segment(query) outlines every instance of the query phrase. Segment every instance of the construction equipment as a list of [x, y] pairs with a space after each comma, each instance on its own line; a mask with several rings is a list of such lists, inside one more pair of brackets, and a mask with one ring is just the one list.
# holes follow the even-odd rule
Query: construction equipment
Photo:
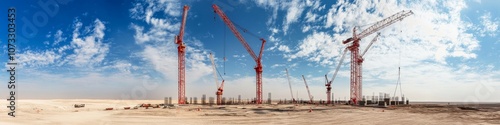
[[224, 80], [221, 75], [220, 74], [219, 72], [220, 77], [221, 76], [222, 82], [219, 87], [217, 74], [218, 70], [217, 71], [215, 63], [212, 53], [210, 53], [210, 59], [212, 63], [213, 73], [214, 71], [214, 77], [217, 89], [216, 95], [217, 99], [216, 101], [217, 105], [221, 105], [222, 103], [222, 96], [223, 92]]
[[293, 91], [292, 90], [290, 78], [288, 72], [287, 68], [286, 70], [285, 68], [286, 72], [288, 81], [291, 95], [292, 101], [292, 103], [295, 103], [296, 101], [293, 95]]
[[74, 104], [74, 108], [81, 108], [85, 107], [85, 104]]
[[[331, 94], [331, 85], [336, 77], [337, 74], [339, 70], [341, 65], [343, 64], [343, 60], [345, 59], [345, 56], [348, 50], [348, 48], [345, 48], [339, 62], [333, 75], [331, 81], [328, 81], [327, 75], [325, 73], [325, 78], [326, 82], [325, 85], [327, 88], [327, 104], [330, 104]], [[369, 44], [365, 50], [362, 54], [361, 57], [364, 57], [364, 55], [367, 51], [373, 44], [380, 35], [380, 33], [378, 33]]]
[[329, 82], [326, 73], [325, 75], [325, 81], [326, 79], [325, 84], [327, 91], [326, 92], [327, 96], [327, 100], [326, 104], [332, 104], [330, 103], [331, 101], [331, 95], [330, 97], [331, 93], [331, 88], [332, 90], [331, 85], [332, 82], [330, 80]]
[[325, 85], [327, 88], [327, 93], [326, 91], [327, 97], [327, 104], [330, 104], [331, 100], [330, 101], [331, 97], [331, 85], [334, 80], [335, 79], [338, 72], [340, 68], [340, 67], [342, 64], [348, 49], [346, 49], [348, 48], [344, 49], [343, 53], [338, 64], [334, 73], [332, 77], [332, 80], [330, 81], [328, 80], [327, 75], [328, 74], [325, 74], [325, 78], [326, 82]]
[[313, 104], [313, 99], [312, 95], [311, 95], [309, 90], [308, 85], [304, 76], [303, 74], [302, 77], [306, 86], [306, 87], [310, 101], [310, 102], [308, 103]]
[[[213, 4], [213, 8], [215, 13], [217, 13], [220, 17], [233, 33], [251, 56], [254, 60], [256, 63], [255, 69], [256, 73], [256, 104], [262, 104], [262, 74], [263, 70], [262, 68], [261, 59], [263, 52], [264, 46], [266, 42], [263, 38], [259, 38], [262, 42], [262, 44], [260, 49], [259, 56], [257, 56], [253, 50], [250, 47], [243, 37], [238, 31], [233, 23], [217, 5]], [[245, 32], [247, 32], [246, 29]]]
[[[401, 77], [400, 73], [401, 75], [400, 69], [400, 65], [399, 63], [398, 72], [398, 80], [396, 84], [396, 86], [393, 96], [393, 98], [395, 98], [397, 89], [398, 89], [398, 84], [400, 88], [399, 87], [400, 91], [400, 97], [403, 97], [403, 95], [401, 86], [401, 82], [400, 75]], [[402, 101], [404, 101], [403, 99]]]
[[176, 36], [175, 37], [175, 43], [178, 44], [178, 88], [178, 104], [184, 104], [186, 103], [185, 92], [185, 46], [183, 42], [183, 38], [186, 21], [187, 13], [188, 9], [189, 11], [189, 6], [185, 5], [183, 9], [183, 13], [182, 22], [180, 28], [179, 34]]
[[344, 44], [350, 43], [350, 46], [346, 47], [351, 51], [351, 65], [350, 88], [350, 100], [353, 104], [358, 105], [357, 100], [361, 99], [362, 93], [362, 64], [363, 60], [362, 55], [366, 54], [366, 48], [365, 51], [360, 57], [359, 52], [359, 41], [363, 38], [376, 32], [407, 17], [413, 14], [413, 12], [411, 11], [401, 11], [389, 17], [377, 22], [373, 25], [364, 30], [360, 33], [356, 35], [356, 27], [353, 28], [353, 37], [347, 39], [342, 42]]

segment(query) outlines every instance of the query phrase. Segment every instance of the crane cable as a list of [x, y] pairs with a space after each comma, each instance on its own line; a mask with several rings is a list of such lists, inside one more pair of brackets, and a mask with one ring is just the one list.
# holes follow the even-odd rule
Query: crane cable
[[217, 72], [221, 78], [223, 81], [224, 79], [219, 71], [215, 65], [215, 68]]
[[244, 28], [236, 23], [234, 22], [232, 22], [235, 26], [241, 30], [244, 30], [242, 31], [254, 37], [259, 39], [263, 37], [261, 37], [249, 31], [245, 28]]
[[401, 47], [398, 48], [400, 48], [399, 51], [399, 59], [398, 66], [399, 64], [398, 69], [398, 80], [396, 84], [396, 87], [394, 93], [393, 98], [395, 98], [398, 86], [399, 84], [400, 90], [400, 94], [401, 98], [403, 96], [401, 84], [400, 74], [400, 70], [401, 64], [400, 66], [401, 62]]
[[[226, 75], [226, 67], [225, 63], [227, 59], [226, 58], [226, 26], [225, 28], [224, 23], [220, 23], [222, 24], [222, 27], [224, 27], [224, 32], [223, 47], [223, 56], [224, 54], [223, 61], [223, 65], [224, 75]], [[214, 11], [214, 25], [215, 27], [216, 18], [216, 14]], [[217, 71], [219, 74], [220, 76], [220, 73], [217, 69]]]
[[[244, 32], [258, 39], [259, 39], [263, 38], [249, 31], [236, 23], [232, 21], [231, 21], [235, 26]], [[224, 58], [224, 75], [226, 75], [226, 69], [225, 71], [226, 65], [225, 66], [226, 58], [226, 28], [224, 28], [224, 40], [223, 39], [224, 45], [223, 44], [224, 50], [223, 49]], [[214, 24], [216, 19], [216, 14], [214, 10]], [[224, 27], [224, 23], [222, 23], [223, 27]]]
[[400, 70], [401, 64], [400, 66], [401, 62], [401, 48], [399, 51], [399, 71], [398, 75], [399, 73], [399, 78], [397, 79], [399, 79], [400, 93], [401, 95], [399, 96], [403, 97], [402, 89], [402, 85], [400, 77], [401, 75]]

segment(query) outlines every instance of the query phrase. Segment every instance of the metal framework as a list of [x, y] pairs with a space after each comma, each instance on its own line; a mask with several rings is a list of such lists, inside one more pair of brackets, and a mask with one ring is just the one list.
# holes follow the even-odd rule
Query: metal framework
[[183, 42], [183, 38], [186, 21], [187, 13], [188, 9], [189, 11], [189, 6], [185, 5], [183, 9], [183, 13], [182, 22], [179, 33], [179, 35], [175, 36], [175, 43], [178, 44], [178, 88], [178, 104], [184, 104], [186, 103], [185, 92], [185, 46]]
[[332, 77], [332, 79], [330, 82], [328, 79], [326, 74], [325, 73], [325, 78], [326, 82], [325, 85], [327, 88], [327, 93], [326, 91], [327, 97], [327, 104], [331, 104], [331, 85], [336, 77], [337, 74], [339, 70], [341, 65], [342, 65], [343, 61], [345, 58], [346, 52], [347, 54], [348, 49], [347, 48], [345, 49], [344, 50], [340, 60]]
[[308, 85], [304, 76], [303, 74], [302, 77], [306, 86], [306, 87], [310, 101], [310, 104], [313, 104], [313, 99], [312, 95], [311, 95], [309, 90]]
[[222, 82], [219, 86], [217, 74], [218, 71], [217, 71], [214, 59], [212, 53], [210, 53], [210, 59], [212, 63], [213, 73], [214, 71], [214, 77], [217, 89], [216, 94], [216, 99], [217, 97], [216, 102], [217, 100], [216, 104], [219, 105], [223, 104], [222, 103], [222, 99], [224, 83], [225, 80], [224, 80], [221, 75]]
[[266, 41], [262, 38], [259, 39], [263, 42], [262, 43], [260, 50], [259, 55], [258, 57], [248, 44], [243, 37], [238, 31], [233, 23], [217, 5], [213, 4], [212, 6], [213, 8], [215, 13], [217, 13], [220, 17], [233, 33], [239, 41], [244, 47], [254, 60], [256, 63], [255, 69], [256, 73], [256, 104], [262, 104], [262, 74], [263, 70], [262, 68], [261, 59], [264, 47]]
[[359, 41], [363, 38], [376, 32], [405, 18], [413, 14], [414, 13], [410, 10], [411, 11], [402, 11], [395, 14], [389, 17], [377, 22], [373, 25], [364, 30], [360, 33], [356, 35], [356, 27], [353, 28], [353, 37], [347, 39], [342, 42], [343, 44], [352, 43], [351, 45], [347, 47], [351, 53], [351, 61], [350, 92], [350, 99], [353, 104], [358, 105], [357, 100], [361, 99], [362, 93], [362, 66], [363, 60], [362, 56], [366, 53], [367, 48], [360, 57], [359, 52]]
[[291, 83], [288, 71], [289, 70], [285, 69], [288, 81], [291, 95], [292, 101], [292, 103], [295, 103], [296, 101], [293, 95], [292, 86], [291, 88]]

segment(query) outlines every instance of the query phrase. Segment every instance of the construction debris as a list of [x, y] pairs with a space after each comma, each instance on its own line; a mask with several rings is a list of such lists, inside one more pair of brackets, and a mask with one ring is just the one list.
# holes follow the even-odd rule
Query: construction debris
[[74, 104], [74, 108], [81, 108], [85, 107], [85, 104]]

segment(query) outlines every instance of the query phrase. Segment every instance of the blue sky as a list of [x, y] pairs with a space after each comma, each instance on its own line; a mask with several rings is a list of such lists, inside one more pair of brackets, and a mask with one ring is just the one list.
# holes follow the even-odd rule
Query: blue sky
[[[177, 97], [177, 45], [172, 41], [179, 30], [183, 5], [190, 6], [188, 14], [184, 40], [187, 46], [186, 53], [186, 95], [190, 97], [205, 94], [212, 96], [216, 89], [212, 75], [211, 63], [208, 57], [209, 53], [214, 53], [219, 70], [225, 73], [225, 96], [251, 98], [255, 97], [255, 63], [233, 34], [213, 11], [211, 4], [218, 4], [232, 21], [251, 32], [267, 40], [263, 56], [264, 74], [264, 99], [270, 91], [274, 98], [290, 98], [288, 85], [284, 69], [289, 68], [293, 90], [300, 98], [307, 99], [306, 90], [300, 75], [306, 75], [313, 96], [317, 99], [325, 99], [324, 75], [331, 77], [345, 45], [339, 42], [350, 37], [354, 26], [358, 26], [363, 30], [375, 22], [403, 10], [412, 10], [415, 14], [380, 31], [381, 35], [365, 56], [363, 67], [363, 95], [372, 95], [381, 92], [393, 94], [397, 79], [398, 67], [401, 66], [401, 77], [403, 94], [410, 99], [424, 101], [499, 101], [500, 87], [499, 38], [500, 12], [497, 7], [500, 3], [492, 0], [448, 1], [318, 1], [310, 0], [268, 1], [264, 0], [206, 1], [199, 0], [179, 1], [171, 0], [147, 1], [105, 1], [49, 0], [58, 5], [49, 7], [58, 11], [48, 12], [38, 2], [15, 1], [3, 2], [0, 6], [3, 10], [12, 6], [17, 8], [19, 77], [18, 98], [101, 98], [124, 99], [161, 99], [166, 96]], [[349, 58], [346, 58], [332, 86], [336, 99], [349, 98]], [[259, 39], [240, 30], [249, 45], [257, 53], [261, 44]], [[6, 36], [2, 35], [0, 39], [3, 49], [2, 59], [6, 59]], [[364, 50], [368, 43], [375, 35], [370, 35], [362, 40], [360, 50]], [[6, 20], [0, 20], [0, 24], [7, 24]], [[0, 77], [7, 81], [6, 74]], [[1, 25], [0, 29], [6, 29], [6, 25]], [[0, 30], [0, 34], [6, 34], [5, 30]], [[7, 87], [1, 87], [0, 91], [4, 91]], [[7, 60], [0, 60], [5, 64]]]

